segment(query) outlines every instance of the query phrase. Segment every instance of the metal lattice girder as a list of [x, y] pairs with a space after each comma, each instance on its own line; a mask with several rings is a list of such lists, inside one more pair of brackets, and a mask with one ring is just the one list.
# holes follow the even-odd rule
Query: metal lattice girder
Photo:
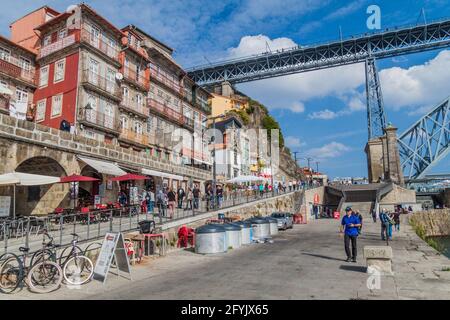
[[422, 179], [426, 173], [430, 169], [443, 158], [447, 155], [450, 149], [450, 97], [435, 108], [423, 117], [401, 135], [398, 139], [399, 150], [403, 172], [407, 176], [407, 180]]
[[417, 52], [442, 48], [450, 46], [450, 19], [420, 25], [391, 29], [383, 32], [368, 34], [339, 41], [295, 48], [238, 59], [232, 60], [191, 68], [188, 75], [200, 85], [212, 85], [227, 81], [234, 83], [244, 82], [273, 77], [321, 69], [362, 62], [371, 57], [379, 59]]
[[379, 137], [384, 135], [384, 130], [386, 126], [386, 119], [384, 110], [384, 106], [381, 88], [374, 58], [367, 59], [365, 64], [366, 78], [367, 111], [368, 127], [368, 136], [369, 140], [374, 138]]

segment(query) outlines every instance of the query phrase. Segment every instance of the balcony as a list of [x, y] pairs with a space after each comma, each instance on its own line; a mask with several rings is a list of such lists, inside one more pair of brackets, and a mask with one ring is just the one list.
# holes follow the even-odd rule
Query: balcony
[[79, 118], [79, 122], [96, 128], [101, 130], [116, 134], [120, 132], [120, 125], [118, 121], [114, 116], [105, 114], [91, 109], [80, 109]]
[[47, 45], [42, 47], [41, 48], [37, 59], [41, 59], [53, 53], [63, 49], [77, 42], [78, 35], [74, 33], [56, 41], [56, 42]]
[[149, 82], [143, 75], [138, 73], [130, 68], [124, 67], [122, 71], [123, 71], [124, 78], [129, 81], [143, 89], [144, 91], [148, 91], [150, 86]]
[[0, 71], [16, 79], [19, 79], [25, 81], [29, 84], [36, 85], [35, 76], [35, 68], [33, 67], [23, 68], [19, 60], [13, 57], [9, 56], [6, 60], [0, 58]]
[[112, 59], [116, 62], [119, 62], [119, 52], [118, 47], [113, 46], [102, 39], [102, 36], [100, 35], [97, 36], [89, 30], [84, 26], [83, 26], [81, 30], [81, 42], [85, 43], [89, 45], [107, 56]]
[[152, 110], [153, 110], [157, 112], [163, 116], [180, 124], [184, 124], [184, 116], [179, 112], [169, 107], [154, 99], [150, 98], [148, 98], [148, 105], [151, 111]]
[[132, 130], [128, 129], [122, 129], [120, 134], [119, 139], [125, 140], [129, 142], [136, 143], [141, 145], [146, 146], [149, 144], [149, 138], [146, 134], [138, 133]]
[[122, 99], [120, 103], [120, 107], [128, 111], [143, 117], [147, 118], [149, 115], [148, 107], [141, 103], [142, 104], [140, 104], [135, 101], [130, 97], [122, 97]]
[[194, 121], [193, 119], [186, 116], [183, 116], [183, 121], [185, 126], [191, 129], [194, 129]]
[[184, 90], [180, 85], [180, 84], [166, 76], [163, 72], [161, 72], [153, 66], [150, 66], [150, 83], [152, 80], [156, 80], [160, 83], [169, 88], [181, 96], [184, 97]]
[[82, 80], [81, 80], [83, 84], [88, 86], [90, 89], [95, 91], [101, 94], [106, 94], [111, 98], [117, 100], [121, 100], [121, 91], [115, 80], [107, 79], [107, 78], [95, 73], [90, 70], [83, 70], [82, 75]]

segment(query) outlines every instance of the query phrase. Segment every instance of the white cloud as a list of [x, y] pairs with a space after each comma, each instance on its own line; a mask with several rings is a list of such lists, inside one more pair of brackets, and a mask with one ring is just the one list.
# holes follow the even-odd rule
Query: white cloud
[[294, 102], [289, 109], [293, 112], [296, 113], [302, 113], [306, 110], [305, 109], [304, 103], [300, 102]]
[[306, 143], [302, 142], [300, 139], [300, 138], [292, 136], [288, 136], [286, 137], [285, 138], [285, 145], [292, 149], [299, 148], [306, 145]]
[[310, 149], [310, 150], [306, 152], [309, 156], [315, 159], [328, 159], [340, 157], [342, 155], [346, 152], [351, 150], [351, 148], [341, 143], [333, 141], [333, 142], [324, 145], [324, 146], [317, 148]]
[[434, 105], [450, 95], [450, 57], [450, 50], [443, 50], [435, 58], [422, 65], [413, 66], [407, 69], [396, 67], [380, 71], [380, 79], [385, 105], [396, 110], [403, 108], [415, 109], [420, 108], [426, 111], [428, 105]]
[[319, 111], [310, 113], [308, 116], [309, 119], [313, 119], [330, 120], [335, 118], [339, 116], [339, 114], [335, 112], [328, 109], [327, 109]]
[[281, 38], [271, 39], [264, 35], [260, 34], [255, 36], [245, 36], [241, 38], [239, 45], [235, 48], [230, 48], [228, 51], [229, 58], [233, 58], [244, 57], [257, 54], [264, 53], [270, 51], [276, 51], [281, 49], [290, 48], [296, 46], [295, 42], [288, 38]]

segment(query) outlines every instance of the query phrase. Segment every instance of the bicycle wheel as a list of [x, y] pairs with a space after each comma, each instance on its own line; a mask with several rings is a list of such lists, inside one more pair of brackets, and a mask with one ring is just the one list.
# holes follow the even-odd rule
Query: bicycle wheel
[[51, 261], [45, 261], [35, 264], [30, 270], [27, 278], [28, 284], [31, 290], [37, 293], [48, 293], [58, 289], [63, 279], [63, 273], [60, 266], [56, 263]]
[[22, 281], [24, 272], [22, 263], [20, 259], [14, 254], [10, 253], [5, 253], [0, 258], [0, 292], [2, 293], [9, 294], [14, 292]]
[[74, 256], [68, 260], [64, 265], [63, 270], [63, 275], [66, 282], [73, 285], [81, 285], [85, 283], [90, 280], [93, 274], [93, 263], [88, 257], [84, 256]]
[[86, 248], [83, 255], [89, 258], [95, 266], [98, 256], [99, 256], [102, 245], [102, 243], [94, 242], [96, 243], [92, 243], [86, 247]]
[[59, 258], [59, 264], [60, 266], [64, 266], [68, 261], [70, 258], [76, 255], [83, 255], [84, 252], [83, 251], [80, 247], [76, 246], [75, 247], [69, 246], [71, 247], [66, 247], [61, 253], [60, 257]]
[[35, 252], [32, 256], [30, 262], [30, 267], [31, 267], [38, 263], [45, 261], [50, 261], [55, 262], [57, 261], [56, 254], [53, 250], [49, 249], [47, 249], [41, 250]]

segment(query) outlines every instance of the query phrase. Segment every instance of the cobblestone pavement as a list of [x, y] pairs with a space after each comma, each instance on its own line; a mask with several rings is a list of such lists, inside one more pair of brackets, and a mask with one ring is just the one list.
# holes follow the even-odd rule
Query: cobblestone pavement
[[338, 233], [339, 222], [335, 220], [321, 220], [313, 221], [307, 225], [295, 225], [293, 230], [283, 231], [273, 239], [275, 243], [255, 244], [223, 254], [210, 256], [198, 255], [188, 250], [177, 250], [170, 253], [165, 257], [156, 259], [148, 259], [143, 263], [132, 267], [132, 280], [118, 277], [110, 273], [105, 286], [94, 280], [80, 289], [69, 289], [64, 286], [58, 291], [46, 295], [32, 294], [25, 289], [14, 295], [1, 295], [0, 299], [450, 299], [450, 271], [441, 271], [450, 265], [449, 259], [437, 253], [418, 238], [407, 224], [403, 222], [401, 233], [394, 232], [394, 239], [391, 243], [394, 256], [393, 260], [394, 276], [381, 276], [381, 290], [369, 290], [366, 285], [368, 278], [362, 253], [364, 245], [386, 245], [379, 237], [380, 226], [367, 218], [358, 243], [359, 254], [358, 263], [346, 263], [343, 247], [343, 240]]

